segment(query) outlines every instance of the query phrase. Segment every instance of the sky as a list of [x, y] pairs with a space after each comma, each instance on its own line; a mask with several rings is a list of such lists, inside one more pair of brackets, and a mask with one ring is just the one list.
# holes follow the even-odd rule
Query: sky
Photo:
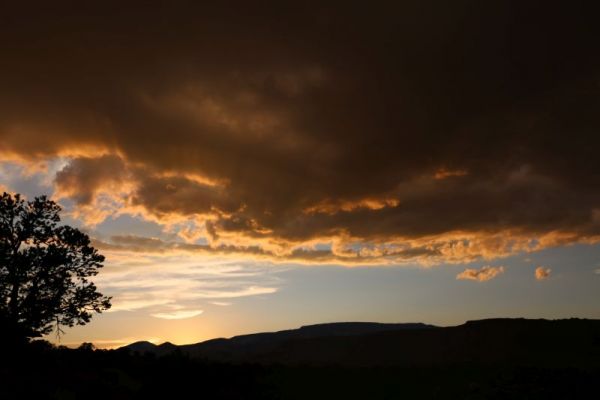
[[600, 318], [600, 66], [598, 8], [593, 2], [411, 0], [373, 4], [360, 2], [153, 2], [49, 2], [45, 4], [0, 4], [0, 190], [34, 197], [45, 193], [61, 205], [63, 222], [83, 229], [106, 260], [95, 282], [101, 292], [112, 297], [112, 308], [85, 325], [67, 330], [60, 343], [75, 345], [87, 340], [101, 347], [115, 347], [138, 340], [192, 343], [207, 339], [335, 321], [421, 322], [451, 326], [473, 319], [496, 317], [561, 318]]

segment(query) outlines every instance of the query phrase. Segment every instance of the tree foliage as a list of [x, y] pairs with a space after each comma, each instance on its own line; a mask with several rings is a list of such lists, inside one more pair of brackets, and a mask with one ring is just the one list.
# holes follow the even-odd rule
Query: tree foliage
[[28, 338], [50, 333], [55, 327], [58, 335], [62, 332], [61, 326], [83, 325], [90, 321], [92, 314], [110, 308], [110, 298], [99, 293], [90, 278], [96, 275], [105, 258], [91, 246], [89, 237], [78, 229], [65, 225], [60, 225], [60, 206], [45, 196], [36, 197], [33, 201], [26, 201], [18, 194], [3, 193], [0, 197], [0, 318], [8, 323], [8, 328]]

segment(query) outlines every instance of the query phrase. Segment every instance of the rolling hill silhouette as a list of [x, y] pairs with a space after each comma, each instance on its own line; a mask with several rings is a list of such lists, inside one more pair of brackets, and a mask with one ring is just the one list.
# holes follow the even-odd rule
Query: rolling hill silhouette
[[439, 327], [423, 324], [334, 323], [305, 326], [298, 329], [238, 336], [227, 339], [215, 339], [195, 344], [178, 346], [168, 343], [157, 346], [147, 342], [139, 342], [123, 347], [125, 349], [162, 355], [178, 351], [193, 358], [218, 362], [326, 366], [429, 366], [470, 363], [475, 364], [504, 364], [530, 366], [600, 366], [600, 320], [572, 319], [562, 320], [489, 319], [468, 322], [454, 327]]
[[148, 341], [138, 341], [122, 347], [119, 349], [125, 349], [129, 350], [133, 352], [144, 353], [151, 353], [157, 355], [163, 355], [171, 353], [177, 350], [178, 346], [175, 345], [169, 342], [166, 342], [159, 345], [156, 345]]

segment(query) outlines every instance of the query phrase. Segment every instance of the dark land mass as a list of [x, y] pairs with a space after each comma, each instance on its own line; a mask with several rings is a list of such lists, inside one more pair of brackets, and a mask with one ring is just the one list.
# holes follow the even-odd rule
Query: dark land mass
[[117, 350], [92, 350], [89, 345], [78, 349], [55, 348], [43, 340], [20, 346], [5, 346], [0, 367], [0, 398], [101, 399], [193, 398], [204, 399], [541, 399], [593, 399], [600, 394], [600, 320], [571, 319], [560, 320], [490, 319], [470, 322], [454, 327], [437, 327], [421, 324], [334, 323], [308, 326], [294, 330], [238, 336], [228, 339], [217, 339], [190, 345], [178, 346], [168, 343], [157, 346], [147, 342], [137, 342]]
[[[421, 330], [437, 328], [435, 326], [418, 323], [397, 323], [393, 324], [358, 322], [342, 322], [304, 326], [298, 329], [235, 336], [229, 339], [220, 338], [190, 345], [176, 346], [170, 343], [155, 345], [149, 342], [137, 342], [121, 348], [144, 353], [150, 353], [161, 355], [177, 350], [191, 357], [220, 362], [284, 363], [293, 363], [297, 361], [308, 363], [320, 363], [321, 359], [314, 351], [320, 351], [321, 341], [331, 338], [335, 341], [345, 337], [364, 337], [367, 341], [371, 340], [369, 335], [386, 332], [397, 332], [407, 330]], [[304, 345], [317, 346], [309, 352], [304, 352], [308, 349], [295, 349], [301, 351], [306, 359], [296, 359], [293, 346]], [[335, 358], [330, 360], [336, 362]]]

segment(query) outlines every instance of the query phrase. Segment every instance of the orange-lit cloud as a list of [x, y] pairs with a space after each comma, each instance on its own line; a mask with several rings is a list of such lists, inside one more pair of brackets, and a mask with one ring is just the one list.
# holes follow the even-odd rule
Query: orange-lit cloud
[[[119, 156], [103, 156], [99, 158], [73, 158], [56, 175], [56, 195], [60, 198], [70, 198], [77, 202], [71, 215], [91, 225], [95, 225], [110, 217], [129, 214], [163, 225], [166, 232], [173, 232], [190, 244], [203, 238], [210, 243], [203, 250], [250, 253], [316, 262], [338, 261], [356, 263], [416, 261], [425, 263], [474, 261], [479, 258], [490, 259], [575, 242], [596, 242], [599, 236], [594, 231], [552, 230], [547, 232], [519, 224], [493, 227], [477, 223], [470, 228], [468, 217], [453, 231], [447, 215], [414, 218], [424, 211], [428, 216], [435, 208], [420, 209], [420, 201], [442, 195], [439, 190], [447, 191], [449, 187], [437, 188], [435, 179], [415, 178], [407, 188], [396, 189], [392, 195], [334, 202], [329, 198], [311, 206], [277, 205], [258, 214], [242, 197], [236, 195], [232, 182], [189, 177], [175, 172], [161, 173], [148, 166], [126, 162]], [[506, 188], [538, 182], [547, 185], [547, 181], [525, 168], [511, 173], [504, 182]], [[314, 243], [331, 242], [331, 251], [310, 251]], [[285, 212], [289, 220], [280, 220], [278, 213]], [[476, 212], [464, 210], [471, 217], [477, 217]], [[502, 187], [496, 186], [493, 190], [502, 192]]]
[[354, 201], [341, 201], [335, 202], [328, 200], [322, 202], [316, 205], [311, 206], [303, 210], [305, 213], [310, 214], [321, 213], [333, 215], [339, 212], [351, 212], [357, 209], [379, 210], [388, 207], [397, 207], [400, 202], [396, 199], [391, 198], [373, 199], [368, 198]]
[[481, 282], [487, 281], [492, 279], [496, 277], [500, 274], [504, 273], [505, 269], [503, 266], [496, 267], [490, 266], [485, 266], [478, 269], [474, 269], [468, 268], [463, 271], [456, 276], [456, 280], [473, 280]]
[[455, 170], [443, 168], [439, 168], [436, 172], [435, 171], [434, 178], [438, 180], [445, 179], [451, 177], [459, 177], [467, 175], [468, 173], [466, 170], [460, 169]]
[[491, 234], [484, 232], [453, 232], [442, 235], [422, 237], [417, 239], [403, 238], [391, 238], [390, 240], [370, 241], [360, 238], [352, 238], [343, 233], [339, 233], [309, 241], [276, 241], [270, 237], [230, 236], [204, 244], [190, 243], [130, 235], [118, 235], [103, 239], [95, 239], [94, 243], [101, 251], [113, 254], [130, 254], [133, 258], [140, 254], [157, 254], [164, 255], [191, 254], [272, 261], [280, 263], [289, 262], [304, 264], [322, 264], [335, 263], [343, 265], [378, 265], [416, 263], [424, 265], [432, 265], [442, 263], [458, 264], [482, 260], [492, 260], [520, 253], [528, 253], [546, 248], [545, 242], [555, 243], [556, 239], [552, 237], [540, 236], [534, 239], [526, 234], [511, 231], [498, 234]]
[[[537, 30], [551, 45], [531, 53], [534, 40], [527, 17], [506, 25], [502, 10], [490, 14], [485, 6], [452, 5], [426, 19], [420, 6], [395, 1], [367, 13], [354, 5], [277, 7], [238, 4], [239, 18], [224, 6], [204, 7], [191, 1], [180, 7], [150, 8], [109, 4], [76, 10], [59, 4], [30, 11], [14, 1], [4, 13], [21, 17], [18, 24], [0, 24], [0, 44], [5, 41], [0, 77], [0, 160], [21, 165], [24, 171], [46, 174], [56, 198], [69, 205], [69, 216], [92, 228], [125, 214], [154, 223], [188, 244], [208, 243], [197, 250], [213, 254], [232, 252], [312, 263], [377, 264], [416, 262], [427, 264], [491, 259], [573, 243], [593, 243], [599, 241], [600, 161], [593, 149], [600, 147], [596, 112], [597, 92], [596, 24], [587, 24], [587, 14], [578, 9], [548, 6]], [[570, 25], [558, 32], [552, 20], [571, 12]], [[98, 15], [113, 14], [109, 31]], [[58, 170], [43, 167], [60, 158]], [[119, 245], [103, 239], [104, 248]], [[159, 245], [180, 250], [184, 245]], [[127, 38], [115, 45], [114, 37]], [[459, 19], [462, 29], [452, 28]]]
[[535, 270], [535, 276], [536, 280], [544, 280], [549, 278], [551, 274], [551, 269], [543, 266], [538, 266]]

